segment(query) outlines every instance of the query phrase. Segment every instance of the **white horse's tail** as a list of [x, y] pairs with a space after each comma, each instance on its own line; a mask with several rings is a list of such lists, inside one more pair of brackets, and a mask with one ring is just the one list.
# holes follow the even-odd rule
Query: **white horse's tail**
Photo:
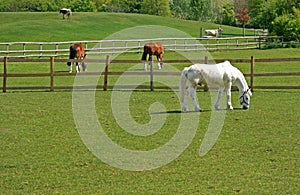
[[181, 74], [180, 85], [180, 99], [181, 103], [183, 103], [185, 94], [186, 94], [186, 84], [187, 78], [188, 68], [184, 68], [184, 69]]

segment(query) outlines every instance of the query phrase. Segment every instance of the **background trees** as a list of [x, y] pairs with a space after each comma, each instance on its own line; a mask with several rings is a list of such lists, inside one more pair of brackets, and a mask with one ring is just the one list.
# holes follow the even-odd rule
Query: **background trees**
[[153, 15], [164, 16], [170, 16], [171, 14], [169, 0], [143, 0], [141, 3], [141, 11], [140, 13]]
[[272, 34], [273, 33], [280, 36], [284, 36], [291, 40], [294, 38], [292, 37], [296, 37], [300, 36], [300, 10], [295, 8], [293, 8], [293, 12], [295, 13], [285, 13], [282, 15], [278, 17], [277, 16], [273, 22]]

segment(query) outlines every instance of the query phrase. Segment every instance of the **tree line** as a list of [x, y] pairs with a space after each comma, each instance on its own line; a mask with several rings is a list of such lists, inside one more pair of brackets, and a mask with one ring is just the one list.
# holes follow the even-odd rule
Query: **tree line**
[[55, 12], [64, 7], [71, 9], [74, 12], [114, 12], [135, 13], [155, 15], [167, 17], [171, 17], [188, 20], [200, 20], [206, 22], [212, 22], [222, 25], [241, 26], [255, 28], [267, 29], [271, 35], [283, 35], [293, 37], [300, 35], [300, 0], [245, 0], [246, 4], [237, 9], [236, 3], [232, 0], [0, 0], [0, 12], [17, 12], [21, 11], [40, 12]]

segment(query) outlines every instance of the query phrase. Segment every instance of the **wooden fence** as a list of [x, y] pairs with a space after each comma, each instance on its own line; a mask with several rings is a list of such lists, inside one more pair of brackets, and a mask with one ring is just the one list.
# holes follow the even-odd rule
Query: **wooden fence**
[[[278, 44], [282, 45], [286, 43], [283, 37], [275, 36], [248, 36], [246, 37], [240, 37], [218, 38], [214, 37], [208, 38], [164, 38], [150, 39], [128, 40], [103, 40], [85, 41], [63, 42], [16, 42], [0, 43], [0, 59], [4, 58], [5, 56], [27, 58], [37, 57], [41, 58], [46, 57], [50, 57], [69, 56], [69, 45], [75, 43], [80, 43], [84, 45], [85, 49], [89, 55], [100, 55], [98, 54], [111, 55], [132, 52], [141, 52], [144, 44], [151, 41], [155, 42], [160, 41], [164, 46], [166, 51], [190, 51], [213, 50], [235, 50], [260, 48], [264, 45]], [[299, 44], [299, 41], [294, 43]]]
[[[110, 65], [116, 63], [144, 63], [139, 60], [110, 60], [110, 56], [107, 56], [106, 60], [87, 60], [87, 62], [98, 63], [105, 63], [106, 67], [104, 72], [86, 72], [77, 74], [75, 73], [59, 72], [55, 72], [54, 67], [55, 62], [68, 62], [64, 59], [56, 59], [52, 56], [49, 61], [49, 59], [15, 59], [17, 58], [10, 59], [6, 56], [3, 60], [3, 73], [0, 73], [0, 75], [3, 79], [2, 87], [0, 88], [4, 93], [8, 90], [32, 90], [41, 89], [53, 91], [57, 89], [89, 88], [93, 88], [96, 86], [55, 86], [55, 77], [68, 76], [76, 76], [74, 75], [89, 76], [102, 75], [104, 79], [103, 85], [97, 85], [96, 88], [105, 90], [110, 89], [116, 86], [110, 86], [108, 82], [110, 75], [142, 75], [149, 76], [150, 86], [140, 85], [137, 89], [148, 89], [152, 90], [157, 89], [166, 89], [173, 88], [178, 89], [178, 86], [154, 86], [153, 78], [158, 75], [173, 76], [178, 76], [181, 74], [178, 72], [163, 72], [155, 71], [155, 73], [151, 67], [150, 71], [146, 71], [118, 72], [113, 72], [109, 71]], [[300, 72], [271, 73], [255, 73], [255, 62], [266, 62], [270, 63], [273, 62], [300, 61], [300, 58], [286, 58], [264, 59], [256, 59], [252, 56], [251, 59], [228, 59], [233, 63], [248, 63], [251, 67], [250, 73], [243, 74], [250, 78], [250, 87], [253, 89], [300, 89], [299, 83], [295, 86], [256, 86], [254, 83], [255, 77], [268, 76], [300, 76]], [[50, 71], [46, 73], [9, 73], [8, 70], [10, 62], [19, 62], [17, 63], [27, 62], [34, 63], [49, 62], [50, 67], [49, 69]], [[7, 82], [7, 78], [11, 78], [13, 77], [46, 77], [50, 78], [49, 86], [10, 87]], [[172, 60], [164, 61], [164, 63], [217, 63], [225, 61], [220, 59], [212, 61], [209, 61], [206, 56], [204, 60]], [[133, 86], [117, 86], [118, 88], [133, 88]], [[204, 89], [206, 87], [198, 87]], [[147, 80], [145, 78], [145, 83]]]

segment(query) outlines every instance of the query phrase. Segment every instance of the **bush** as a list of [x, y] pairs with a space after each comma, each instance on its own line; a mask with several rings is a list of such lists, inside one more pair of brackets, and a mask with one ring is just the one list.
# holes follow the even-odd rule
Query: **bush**
[[273, 27], [272, 30], [271, 34], [272, 33], [279, 36], [283, 36], [289, 38], [288, 42], [289, 41], [297, 39], [296, 40], [300, 39], [299, 38], [300, 32], [300, 10], [295, 8], [293, 9], [294, 13], [295, 14], [285, 14], [276, 18], [272, 24]]

